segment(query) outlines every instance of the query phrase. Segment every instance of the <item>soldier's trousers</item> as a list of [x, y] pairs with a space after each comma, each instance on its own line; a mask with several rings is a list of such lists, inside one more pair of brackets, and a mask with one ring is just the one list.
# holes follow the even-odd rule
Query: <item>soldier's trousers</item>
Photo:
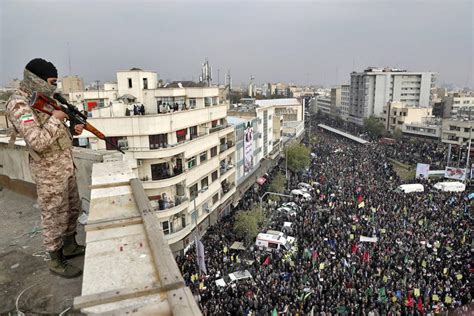
[[71, 149], [68, 149], [63, 151], [55, 153], [38, 161], [33, 160], [30, 156], [30, 169], [36, 183], [38, 199], [38, 203], [41, 210], [41, 219], [43, 231], [44, 244], [46, 251], [54, 251], [59, 250], [62, 246], [62, 238], [75, 233], [77, 224], [77, 220], [81, 210], [81, 203], [78, 192]]

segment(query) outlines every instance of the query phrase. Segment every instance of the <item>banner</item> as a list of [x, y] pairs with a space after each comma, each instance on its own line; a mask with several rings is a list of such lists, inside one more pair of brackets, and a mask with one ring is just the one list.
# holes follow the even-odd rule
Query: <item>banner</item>
[[360, 236], [360, 242], [370, 242], [374, 243], [378, 241], [378, 238], [376, 237], [370, 237], [364, 236]]
[[204, 246], [200, 240], [197, 240], [196, 250], [197, 252], [197, 256], [198, 266], [200, 271], [207, 275], [207, 271], [205, 261], [205, 257]]
[[445, 173], [445, 178], [458, 180], [462, 181], [465, 180], [466, 173], [466, 169], [461, 168], [447, 167], [446, 166]]
[[254, 166], [253, 161], [253, 141], [254, 133], [253, 128], [251, 122], [249, 122], [246, 127], [244, 133], [244, 175], [248, 173], [252, 170]]
[[417, 163], [416, 172], [416, 178], [428, 179], [429, 172], [430, 166], [429, 164]]

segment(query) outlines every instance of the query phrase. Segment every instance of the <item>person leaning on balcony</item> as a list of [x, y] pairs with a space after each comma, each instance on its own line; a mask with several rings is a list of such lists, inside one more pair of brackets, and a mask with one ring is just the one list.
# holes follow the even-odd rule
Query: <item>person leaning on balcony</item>
[[[76, 277], [82, 274], [81, 269], [69, 264], [65, 259], [85, 254], [85, 247], [77, 244], [75, 239], [77, 222], [78, 217], [81, 211], [81, 203], [78, 192], [72, 154], [72, 137], [68, 128], [63, 121], [68, 117], [64, 112], [55, 110], [51, 116], [36, 110], [29, 106], [33, 92], [39, 92], [51, 97], [55, 91], [58, 74], [53, 63], [37, 58], [30, 61], [26, 66], [23, 79], [18, 90], [8, 100], [6, 108], [6, 116], [13, 126], [14, 130], [11, 141], [13, 143], [17, 133], [23, 138], [30, 152], [29, 163], [31, 174], [35, 180], [38, 198], [38, 203], [41, 209], [41, 219], [43, 230], [43, 243], [51, 258], [48, 265], [51, 272], [66, 278]], [[76, 135], [81, 134], [84, 126], [76, 124], [73, 128]]]

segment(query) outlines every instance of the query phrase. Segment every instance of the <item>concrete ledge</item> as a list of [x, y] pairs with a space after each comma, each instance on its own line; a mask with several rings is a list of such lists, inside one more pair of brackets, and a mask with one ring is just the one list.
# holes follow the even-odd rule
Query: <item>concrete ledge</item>
[[16, 193], [29, 197], [36, 199], [37, 198], [36, 185], [33, 183], [21, 180], [16, 179], [12, 179], [5, 175], [0, 175], [0, 186]]

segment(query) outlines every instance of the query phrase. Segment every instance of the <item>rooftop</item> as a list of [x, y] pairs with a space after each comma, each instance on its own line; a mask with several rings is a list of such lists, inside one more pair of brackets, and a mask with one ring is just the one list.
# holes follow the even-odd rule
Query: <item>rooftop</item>
[[286, 106], [290, 105], [301, 106], [301, 103], [295, 98], [284, 98], [280, 99], [274, 99], [256, 100], [255, 102], [258, 106], [262, 107], [271, 106]]

